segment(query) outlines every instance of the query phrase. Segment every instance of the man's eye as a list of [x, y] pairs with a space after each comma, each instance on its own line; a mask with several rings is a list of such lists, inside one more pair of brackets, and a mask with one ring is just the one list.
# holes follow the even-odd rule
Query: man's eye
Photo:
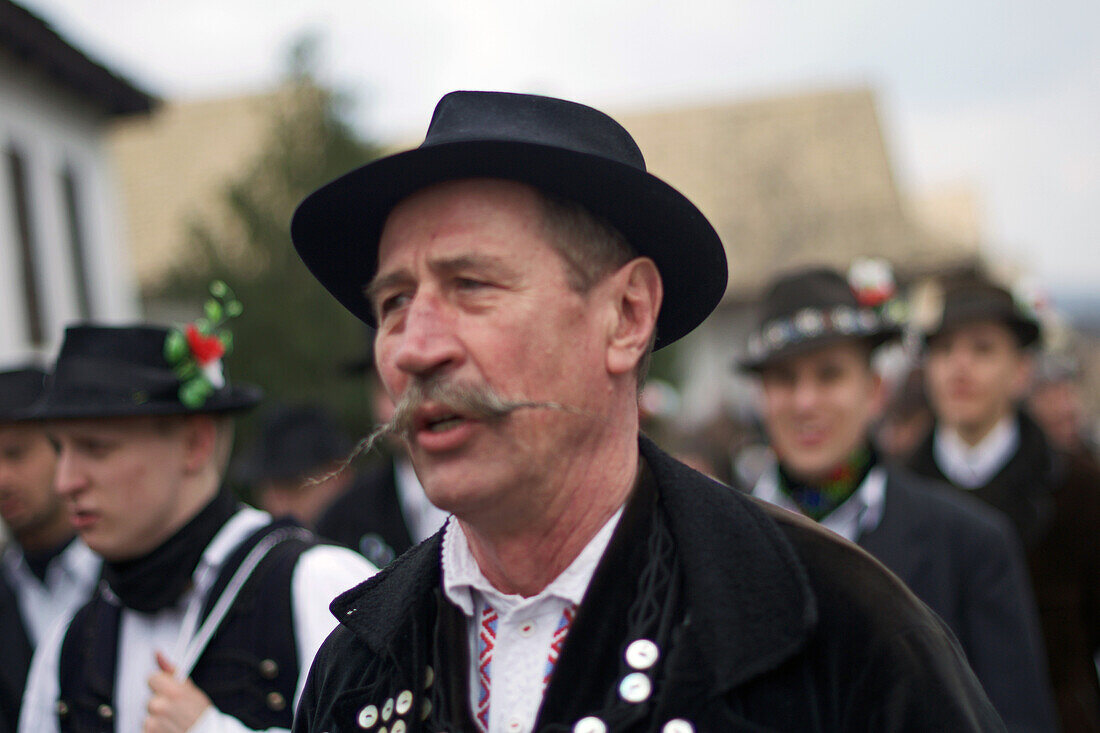
[[410, 299], [409, 294], [404, 292], [386, 296], [379, 301], [378, 310], [380, 315], [384, 315], [396, 309], [403, 307]]
[[485, 281], [470, 278], [456, 278], [456, 284], [459, 289], [466, 290], [474, 290], [486, 287], [489, 285]]

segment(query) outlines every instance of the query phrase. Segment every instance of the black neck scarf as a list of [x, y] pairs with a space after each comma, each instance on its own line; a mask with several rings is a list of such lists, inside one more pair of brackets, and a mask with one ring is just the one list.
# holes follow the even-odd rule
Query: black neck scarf
[[133, 559], [115, 562], [104, 562], [103, 578], [125, 607], [144, 613], [154, 613], [175, 604], [190, 587], [193, 573], [203, 553], [216, 534], [233, 515], [237, 508], [237, 501], [228, 490], [222, 489], [200, 512], [171, 537], [147, 555]]

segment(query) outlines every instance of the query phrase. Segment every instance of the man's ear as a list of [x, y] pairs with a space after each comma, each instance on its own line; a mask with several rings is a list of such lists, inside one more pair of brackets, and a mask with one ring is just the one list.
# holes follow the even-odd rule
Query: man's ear
[[217, 427], [214, 419], [207, 415], [190, 415], [185, 418], [183, 426], [183, 433], [185, 453], [185, 469], [190, 475], [199, 472], [212, 458], [217, 442]]
[[606, 366], [611, 374], [622, 374], [632, 372], [647, 349], [656, 324], [663, 297], [663, 285], [655, 264], [650, 258], [640, 257], [630, 261], [612, 276], [615, 311], [609, 335]]
[[1012, 397], [1016, 401], [1022, 400], [1027, 394], [1033, 384], [1035, 369], [1035, 359], [1033, 354], [1030, 350], [1021, 349], [1015, 367], [1010, 389]]

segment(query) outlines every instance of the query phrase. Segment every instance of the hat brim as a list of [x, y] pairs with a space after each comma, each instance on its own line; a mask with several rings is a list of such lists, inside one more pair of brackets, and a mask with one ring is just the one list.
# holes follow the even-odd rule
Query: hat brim
[[578, 202], [617, 227], [638, 254], [652, 258], [661, 274], [665, 298], [657, 323], [656, 349], [668, 345], [688, 333], [704, 320], [724, 296], [727, 280], [727, 259], [719, 237], [704, 215], [684, 196], [658, 178], [631, 166], [588, 153], [526, 142], [491, 140], [469, 140], [425, 146], [374, 161], [333, 181], [313, 193], [300, 204], [293, 217], [291, 231], [296, 250], [312, 273], [349, 311], [368, 324], [377, 325], [363, 291], [376, 270], [378, 243], [385, 220], [395, 205], [414, 192], [436, 183], [463, 178], [500, 178], [525, 183], [562, 198]]
[[177, 401], [162, 401], [153, 399], [144, 401], [132, 398], [109, 399], [104, 395], [83, 399], [75, 397], [63, 398], [51, 398], [50, 394], [30, 409], [28, 417], [34, 420], [90, 419], [120, 417], [185, 415], [190, 414], [218, 414], [245, 411], [257, 405], [262, 400], [262, 391], [256, 386], [245, 384], [235, 384], [212, 395], [198, 408], [190, 408]]
[[734, 366], [739, 371], [758, 374], [770, 366], [782, 361], [846, 342], [867, 343], [872, 351], [902, 336], [902, 329], [898, 327], [889, 327], [870, 334], [847, 334], [835, 332], [793, 343], [767, 353], [756, 359], [747, 358], [737, 361]]

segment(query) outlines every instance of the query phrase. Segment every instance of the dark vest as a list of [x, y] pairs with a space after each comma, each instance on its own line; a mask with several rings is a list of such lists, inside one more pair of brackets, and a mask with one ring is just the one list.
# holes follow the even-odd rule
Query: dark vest
[[24, 626], [16, 595], [4, 576], [0, 572], [0, 646], [3, 661], [0, 665], [0, 733], [12, 733], [16, 730], [23, 691], [32, 653], [32, 647]]
[[[291, 589], [293, 572], [300, 555], [314, 544], [304, 532], [293, 532], [266, 555], [241, 590], [213, 638], [201, 656], [190, 677], [220, 711], [238, 719], [251, 729], [290, 728], [293, 715], [293, 700], [299, 675]], [[59, 667], [60, 694], [57, 707], [60, 730], [64, 733], [114, 732], [114, 689], [117, 665], [121, 608], [101, 591], [73, 617], [62, 646]], [[201, 616], [204, 620], [225, 587], [250, 550], [270, 533], [293, 527], [289, 522], [278, 522], [262, 528], [242, 543], [228, 558], [205, 601]]]

